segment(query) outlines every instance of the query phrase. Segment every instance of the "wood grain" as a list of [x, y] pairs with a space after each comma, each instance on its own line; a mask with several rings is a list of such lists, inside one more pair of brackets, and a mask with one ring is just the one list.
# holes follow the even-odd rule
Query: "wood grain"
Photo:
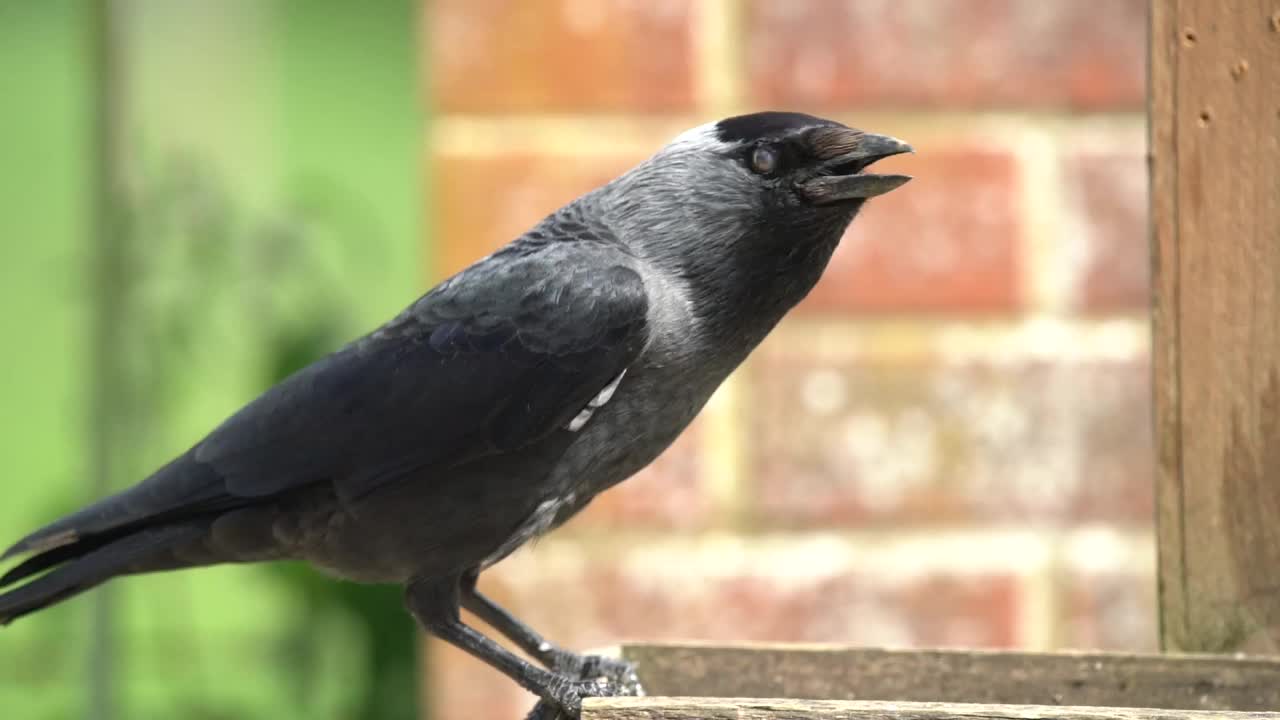
[[1280, 4], [1256, 0], [1214, 3], [1185, 0], [1152, 2], [1150, 127], [1154, 295], [1153, 377], [1158, 455], [1157, 489], [1162, 643], [1170, 650], [1280, 652], [1280, 15]]
[[1097, 706], [1137, 706], [1153, 708], [1212, 710], [1280, 710], [1280, 658], [1239, 658], [1204, 656], [1091, 653], [1027, 653], [1023, 652], [859, 649], [836, 646], [775, 645], [727, 646], [693, 644], [623, 645], [622, 656], [636, 663], [643, 687], [650, 696], [750, 697]]
[[801, 700], [769, 700], [667, 697], [663, 698], [613, 698], [589, 699], [584, 705], [582, 720], [802, 720], [821, 718], [832, 720], [1179, 720], [1280, 720], [1280, 712], [1228, 713], [1212, 711], [1010, 705]]

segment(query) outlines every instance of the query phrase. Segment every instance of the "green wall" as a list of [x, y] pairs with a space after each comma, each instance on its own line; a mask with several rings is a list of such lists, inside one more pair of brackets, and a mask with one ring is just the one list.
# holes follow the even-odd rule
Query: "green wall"
[[[127, 370], [124, 398], [121, 483], [133, 480], [193, 441], [281, 373], [398, 312], [422, 287], [419, 150], [424, 126], [417, 99], [416, 11], [409, 0], [353, 4], [329, 0], [226, 0], [216, 3], [136, 0], [112, 3], [122, 49], [120, 165], [131, 186], [126, 237], [131, 282], [120, 356]], [[90, 496], [86, 455], [91, 431], [87, 402], [95, 359], [91, 353], [94, 161], [89, 3], [65, 2], [0, 2], [0, 335], [5, 346], [0, 366], [0, 543], [5, 543]], [[400, 618], [375, 628], [388, 596], [324, 582], [294, 568], [231, 567], [116, 581], [115, 717], [307, 718], [365, 716], [376, 675], [412, 682], [377, 656], [412, 647], [412, 628]], [[68, 718], [85, 716], [89, 599], [80, 598], [0, 630], [0, 707], [8, 718]], [[293, 249], [283, 255], [272, 250], [278, 236], [292, 237]], [[407, 710], [387, 705], [376, 712], [387, 718]], [[172, 200], [195, 185], [198, 197]]]
[[[90, 157], [88, 138], [88, 79], [81, 12], [73, 2], [34, 3], [0, 2], [0, 215], [0, 341], [4, 344], [0, 369], [0, 528], [7, 540], [15, 539], [26, 518], [47, 517], [65, 506], [84, 473], [86, 372], [86, 298], [84, 240], [88, 232]], [[26, 717], [68, 717], [76, 698], [62, 689], [81, 680], [79, 654], [70, 645], [85, 634], [80, 610], [59, 607], [38, 627], [16, 625], [0, 634], [0, 707], [27, 710]]]

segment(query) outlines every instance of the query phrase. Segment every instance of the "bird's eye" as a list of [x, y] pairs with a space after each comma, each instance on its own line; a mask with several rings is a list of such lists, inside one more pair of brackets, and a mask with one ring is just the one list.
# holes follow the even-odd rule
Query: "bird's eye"
[[761, 146], [754, 149], [751, 158], [751, 163], [753, 170], [757, 173], [764, 175], [772, 174], [777, 168], [779, 159], [777, 151], [773, 148], [768, 146]]

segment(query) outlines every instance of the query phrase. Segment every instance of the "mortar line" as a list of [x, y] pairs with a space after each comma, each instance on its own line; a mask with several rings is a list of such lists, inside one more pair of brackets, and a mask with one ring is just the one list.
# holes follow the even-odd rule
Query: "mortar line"
[[[1069, 555], [1073, 545], [1087, 541], [1098, 526], [1059, 527], [1049, 533], [1032, 526], [1005, 524], [989, 526], [896, 529], [890, 531], [840, 529], [798, 531], [785, 526], [758, 534], [743, 534], [731, 528], [676, 531], [659, 528], [588, 528], [543, 540], [533, 554], [543, 553], [579, 573], [588, 556], [605, 563], [632, 562], [678, 569], [690, 567], [701, 572], [705, 563], [727, 573], [767, 571], [780, 568], [803, 571], [793, 566], [793, 551], [808, 562], [827, 562], [828, 571], [843, 567], [912, 574], [952, 574], [966, 578], [1008, 573], [1024, 578], [1039, 572], [1049, 581], [1054, 571], [1090, 573], [1132, 572], [1155, 583], [1155, 574], [1148, 568], [1135, 570], [1128, 557], [1155, 554], [1155, 539], [1152, 529], [1135, 526], [1110, 527], [1106, 530], [1118, 554], [1114, 566], [1092, 567], [1078, 566]], [[542, 563], [521, 553], [509, 570], [518, 574], [525, 567], [543, 567]], [[1042, 614], [1057, 612], [1052, 600], [1030, 610], [1038, 622]], [[1020, 635], [1041, 644], [1057, 641], [1055, 634]], [[670, 563], [665, 559], [674, 554], [685, 558], [689, 563]]]
[[[708, 98], [690, 112], [655, 115], [583, 114], [505, 114], [498, 116], [458, 114], [440, 114], [433, 118], [433, 150], [455, 154], [504, 154], [524, 152], [575, 156], [609, 154], [650, 154], [658, 146], [685, 129], [712, 118], [730, 115], [742, 111], [740, 77], [730, 83], [697, 82], [698, 86], [708, 85]], [[1127, 113], [1104, 116], [1036, 114], [1019, 115], [1003, 112], [934, 113], [930, 112], [864, 112], [856, 114], [859, 124], [892, 127], [921, 146], [931, 139], [967, 141], [978, 146], [1018, 152], [1018, 137], [1034, 132], [1057, 143], [1076, 142], [1098, 150], [1132, 151], [1132, 138], [1141, 135], [1143, 114]], [[716, 42], [707, 45], [722, 54], [738, 52], [736, 44]], [[716, 0], [706, 7], [737, 7], [735, 0]], [[834, 119], [849, 118], [851, 113], [829, 112]]]
[[[723, 382], [702, 414], [705, 429], [700, 460], [702, 477], [707, 486], [715, 518], [714, 526], [741, 529], [747, 522], [748, 466], [745, 449], [745, 434], [748, 430], [743, 421], [750, 390], [740, 367]], [[741, 92], [741, 68], [738, 61], [738, 42], [741, 37], [738, 20], [741, 9], [739, 0], [704, 0], [698, 4], [695, 83], [699, 113], [706, 121], [734, 114]]]
[[1063, 276], [1074, 272], [1079, 263], [1073, 263], [1062, 251], [1064, 246], [1060, 241], [1067, 234], [1063, 224], [1065, 219], [1062, 204], [1063, 187], [1058, 144], [1053, 137], [1043, 133], [1029, 133], [1015, 144], [1015, 154], [1020, 170], [1021, 199], [1019, 211], [1023, 232], [1019, 261], [1019, 281], [1023, 304], [1033, 312], [1054, 316], [1068, 313], [1070, 309], [1069, 288], [1076, 284], [1076, 278]]

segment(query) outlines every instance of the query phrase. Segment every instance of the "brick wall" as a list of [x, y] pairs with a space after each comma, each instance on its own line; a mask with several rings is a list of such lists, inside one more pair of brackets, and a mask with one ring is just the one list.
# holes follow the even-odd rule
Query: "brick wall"
[[[738, 112], [773, 108], [809, 111], [910, 140], [919, 154], [885, 162], [918, 179], [868, 207], [844, 241], [820, 286], [713, 399], [691, 430], [654, 466], [601, 499], [568, 526], [485, 575], [481, 585], [551, 637], [576, 648], [629, 638], [830, 641], [906, 646], [1151, 648], [1155, 643], [1143, 104], [1146, 0], [433, 0], [423, 12], [427, 96], [435, 114], [429, 146], [437, 275], [453, 271], [515, 236], [556, 206], [617, 174], [686, 127]], [[446, 647], [431, 647], [428, 691], [435, 718], [514, 718], [532, 701], [494, 672]]]

